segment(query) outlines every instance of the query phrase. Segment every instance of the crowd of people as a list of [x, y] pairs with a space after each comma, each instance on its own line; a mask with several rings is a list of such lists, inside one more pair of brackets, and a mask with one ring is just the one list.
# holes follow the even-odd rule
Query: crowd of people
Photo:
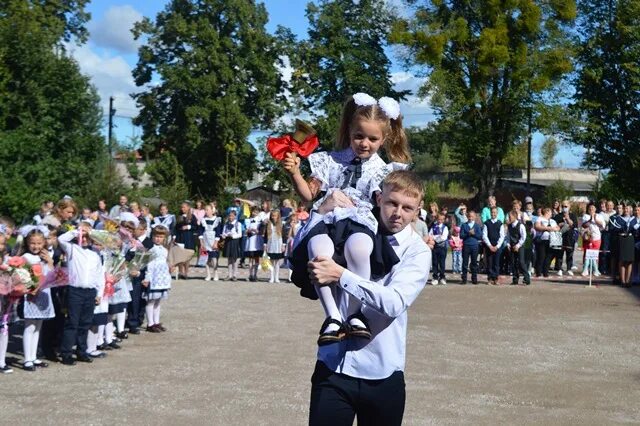
[[[571, 276], [579, 272], [583, 276], [610, 276], [614, 283], [627, 287], [640, 281], [639, 267], [640, 261], [640, 206], [629, 203], [615, 203], [610, 200], [600, 200], [598, 207], [592, 202], [582, 205], [574, 205], [568, 200], [557, 200], [550, 206], [535, 206], [532, 197], [526, 197], [523, 203], [514, 199], [508, 211], [497, 206], [495, 196], [487, 198], [487, 205], [479, 212], [470, 209], [462, 202], [451, 215], [444, 207], [441, 211], [436, 203], [430, 203], [428, 211], [422, 209], [414, 224], [416, 231], [420, 233], [426, 241], [433, 241], [433, 285], [446, 285], [445, 263], [449, 250], [452, 257], [452, 273], [460, 276], [465, 285], [470, 274], [472, 284], [478, 284], [478, 273], [485, 273], [489, 285], [498, 285], [500, 276], [511, 277], [511, 284], [518, 284], [521, 276], [524, 284], [531, 284], [531, 278], [546, 278], [555, 273], [556, 277]], [[574, 263], [574, 254], [577, 249], [582, 249], [583, 266], [581, 272]], [[585, 254], [588, 249], [600, 251], [598, 260], [585, 260]]]
[[[258, 204], [242, 199], [235, 199], [233, 204], [219, 213], [215, 202], [182, 202], [179, 214], [171, 214], [166, 204], [159, 204], [155, 217], [148, 206], [132, 201], [122, 194], [117, 205], [108, 210], [105, 200], [99, 200], [95, 208], [80, 207], [68, 196], [56, 203], [45, 201], [30, 224], [18, 227], [10, 217], [0, 217], [0, 255], [5, 265], [18, 256], [30, 265], [40, 265], [47, 272], [63, 266], [68, 272], [68, 285], [46, 289], [11, 302], [9, 296], [0, 296], [0, 315], [3, 319], [3, 332], [0, 336], [0, 372], [10, 374], [13, 370], [5, 361], [11, 327], [18, 319], [23, 320], [23, 368], [26, 372], [48, 367], [47, 361], [59, 361], [68, 365], [106, 357], [106, 351], [120, 349], [124, 339], [139, 333], [146, 319], [146, 332], [159, 333], [167, 330], [160, 320], [160, 303], [168, 297], [173, 271], [176, 279], [187, 278], [195, 253], [200, 265], [206, 268], [206, 280], [219, 280], [218, 258], [227, 257], [228, 280], [236, 281], [240, 262], [249, 269], [249, 280], [257, 281], [259, 263], [267, 261], [271, 282], [280, 282], [280, 267], [295, 234], [309, 216], [304, 206], [294, 207], [289, 200], [284, 200], [279, 208], [272, 209], [268, 200]], [[119, 279], [112, 294], [107, 291], [108, 267], [114, 255], [92, 236], [92, 230], [104, 230], [115, 225], [132, 241], [123, 241], [119, 250], [127, 261], [131, 261], [137, 251], [153, 254], [152, 260], [141, 269]], [[38, 358], [38, 348], [45, 359]], [[74, 345], [76, 358], [71, 357]]]

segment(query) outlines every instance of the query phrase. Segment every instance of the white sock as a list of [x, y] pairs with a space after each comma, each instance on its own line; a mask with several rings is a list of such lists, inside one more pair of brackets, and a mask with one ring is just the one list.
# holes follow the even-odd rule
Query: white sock
[[271, 267], [270, 272], [270, 278], [269, 282], [271, 283], [275, 282], [275, 268], [274, 261], [272, 260], [270, 260]]
[[86, 352], [89, 354], [93, 353], [97, 351], [98, 339], [98, 333], [99, 327], [97, 326], [93, 326], [89, 328], [87, 335], [87, 348]]
[[156, 300], [153, 307], [154, 324], [160, 324], [160, 308], [161, 300]]
[[238, 265], [238, 261], [235, 261], [233, 264], [233, 277], [236, 278], [237, 278]]
[[151, 326], [155, 325], [154, 318], [154, 301], [148, 301], [145, 308], [145, 311], [147, 319], [147, 327], [151, 327]]
[[[105, 342], [106, 337], [105, 336], [106, 332], [105, 334], [106, 327], [103, 325], [99, 325], [98, 328], [98, 344], [101, 345]], [[113, 339], [113, 334], [111, 334], [110, 340], [107, 340], [106, 343], [109, 344]]]
[[232, 278], [233, 276], [233, 262], [232, 264], [230, 260], [229, 262], [228, 267], [228, 279]]
[[6, 366], [6, 356], [8, 345], [9, 338], [8, 331], [6, 335], [2, 332], [0, 332], [0, 367], [3, 368]]
[[99, 326], [101, 327], [105, 327], [105, 339], [107, 344], [111, 344], [113, 342], [114, 338], [114, 332], [115, 328], [113, 322], [111, 318], [109, 318], [109, 320], [106, 326]]
[[[348, 269], [364, 279], [370, 279], [371, 272], [370, 263], [370, 258], [373, 248], [373, 240], [367, 234], [361, 233], [357, 233], [350, 236], [346, 241], [344, 250], [347, 263]], [[361, 310], [361, 304], [355, 297], [349, 297], [348, 312], [348, 316], [356, 314]], [[353, 318], [349, 321], [351, 325], [365, 327], [365, 324], [359, 319]]]
[[24, 329], [23, 334], [23, 346], [24, 362], [30, 362], [35, 361], [30, 358], [32, 351], [32, 344], [33, 340], [32, 337], [36, 327], [34, 320], [25, 319]]
[[117, 314], [116, 315], [116, 321], [117, 331], [120, 333], [124, 331], [125, 325], [126, 315], [126, 311], [124, 311]]
[[[323, 234], [321, 235], [317, 235], [311, 238], [307, 247], [310, 260], [318, 256], [332, 257], [334, 253], [334, 246], [332, 241], [328, 235]], [[320, 301], [325, 313], [325, 317], [330, 317], [342, 323], [342, 317], [338, 309], [334, 295], [330, 286], [315, 286]], [[329, 324], [324, 331], [336, 331], [340, 328], [335, 324]]]
[[211, 279], [211, 270], [209, 265], [207, 265], [209, 264], [205, 265], [206, 271], [206, 277], [207, 279]]

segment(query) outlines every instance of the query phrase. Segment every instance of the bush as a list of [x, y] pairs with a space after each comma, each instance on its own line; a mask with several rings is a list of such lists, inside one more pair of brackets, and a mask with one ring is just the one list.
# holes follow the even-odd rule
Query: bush
[[551, 207], [554, 201], [557, 200], [561, 201], [569, 198], [573, 195], [574, 191], [572, 186], [568, 184], [561, 180], [557, 180], [546, 188], [544, 195], [542, 200], [545, 206]]

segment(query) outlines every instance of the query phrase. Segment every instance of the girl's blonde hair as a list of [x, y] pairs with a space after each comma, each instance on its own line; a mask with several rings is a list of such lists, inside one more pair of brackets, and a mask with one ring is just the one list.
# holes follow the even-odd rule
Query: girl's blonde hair
[[396, 119], [390, 119], [378, 105], [358, 106], [351, 96], [344, 106], [338, 135], [335, 147], [338, 150], [347, 149], [351, 143], [351, 129], [354, 122], [358, 119], [373, 120], [380, 122], [383, 126], [382, 131], [384, 139], [382, 147], [386, 152], [389, 160], [405, 163], [411, 163], [411, 157], [409, 152], [408, 141], [402, 125], [402, 117], [400, 116]]
[[[282, 236], [282, 227], [283, 229], [281, 214], [279, 209], [272, 209], [269, 218], [269, 222], [274, 225], [277, 236]], [[265, 230], [265, 236], [267, 240], [271, 237], [271, 226], [267, 226]], [[274, 214], [276, 217], [275, 221], [271, 218]]]

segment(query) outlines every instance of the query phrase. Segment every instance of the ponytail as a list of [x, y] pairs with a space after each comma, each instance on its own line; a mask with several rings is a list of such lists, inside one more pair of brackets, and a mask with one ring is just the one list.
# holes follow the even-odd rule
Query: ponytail
[[389, 159], [394, 162], [409, 163], [412, 161], [409, 150], [408, 141], [402, 123], [402, 118], [400, 115], [396, 120], [390, 119], [390, 130], [385, 139], [384, 148], [387, 153]]
[[350, 96], [343, 108], [342, 116], [338, 133], [335, 145], [335, 150], [342, 150], [348, 148], [350, 145], [351, 136], [350, 135], [352, 122], [354, 121], [358, 107], [355, 102], [353, 96]]

